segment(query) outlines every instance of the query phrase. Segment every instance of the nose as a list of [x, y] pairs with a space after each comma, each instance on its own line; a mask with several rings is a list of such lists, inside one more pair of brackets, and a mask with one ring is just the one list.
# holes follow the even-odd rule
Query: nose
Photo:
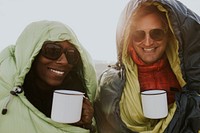
[[146, 35], [144, 43], [145, 46], [151, 46], [152, 45], [154, 41], [150, 36], [151, 35], [147, 34]]
[[62, 53], [62, 55], [58, 58], [56, 62], [60, 64], [68, 64], [68, 61], [64, 53]]

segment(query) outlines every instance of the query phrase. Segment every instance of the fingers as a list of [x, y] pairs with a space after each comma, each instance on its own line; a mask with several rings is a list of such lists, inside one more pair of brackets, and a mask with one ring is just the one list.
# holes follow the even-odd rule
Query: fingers
[[84, 98], [83, 103], [82, 112], [81, 121], [86, 124], [93, 122], [92, 121], [93, 116], [94, 112], [94, 110], [90, 101], [88, 100], [90, 99]]
[[88, 98], [84, 98], [83, 101], [82, 111], [81, 120], [78, 122], [73, 124], [75, 125], [84, 126], [88, 126], [89, 125], [90, 126], [91, 125], [94, 112], [93, 106], [92, 105]]
[[83, 101], [83, 107], [81, 107], [85, 110], [89, 110], [93, 112], [92, 113], [94, 112], [92, 105], [88, 98], [84, 98]]

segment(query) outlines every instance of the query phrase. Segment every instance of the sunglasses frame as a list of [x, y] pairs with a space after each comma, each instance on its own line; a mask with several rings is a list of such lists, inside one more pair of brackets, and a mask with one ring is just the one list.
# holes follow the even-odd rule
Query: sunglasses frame
[[[155, 41], [162, 41], [167, 33], [167, 30], [166, 29], [158, 28], [153, 28], [155, 29], [151, 29], [148, 33], [143, 30], [136, 30], [132, 32], [132, 40], [133, 38], [134, 42], [138, 42], [139, 43], [144, 41], [147, 33], [148, 35], [149, 33], [150, 38]], [[160, 34], [158, 37], [156, 34], [156, 30], [158, 32], [159, 30]], [[142, 33], [142, 37], [136, 34], [140, 33], [138, 32]]]
[[[64, 53], [67, 60], [69, 64], [74, 65], [76, 65], [78, 63], [80, 56], [78, 50], [74, 49], [63, 49], [63, 47], [58, 44], [60, 43], [56, 42], [51, 42], [47, 41], [46, 43], [45, 41], [41, 49], [41, 55], [47, 58], [48, 59], [52, 60], [56, 60], [60, 58], [63, 53]], [[48, 45], [51, 45], [51, 48], [49, 46], [49, 49], [56, 49], [54, 50], [51, 50], [52, 53], [50, 54], [47, 54], [48, 50], [46, 49]], [[74, 53], [73, 59], [74, 58], [73, 60], [72, 57], [69, 56], [70, 53]], [[51, 55], [52, 54], [57, 54], [57, 56], [53, 55], [55, 56]], [[58, 52], [60, 53], [56, 53], [56, 51], [55, 50], [59, 50], [57, 52]]]

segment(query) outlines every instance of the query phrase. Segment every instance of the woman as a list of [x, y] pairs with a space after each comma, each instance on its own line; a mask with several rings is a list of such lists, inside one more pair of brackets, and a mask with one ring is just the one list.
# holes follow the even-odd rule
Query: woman
[[[93, 113], [94, 111], [92, 105], [96, 87], [96, 77], [94, 68], [89, 55], [85, 49], [81, 45], [72, 30], [67, 26], [59, 22], [51, 21], [37, 21], [39, 22], [34, 22], [27, 26], [18, 39], [15, 45], [10, 46], [3, 50], [0, 55], [0, 102], [1, 110], [2, 108], [0, 131], [10, 133], [17, 132], [42, 133], [46, 132], [51, 133], [61, 132], [84, 133], [94, 132]], [[69, 124], [58, 123], [50, 119], [52, 100], [54, 91], [59, 89], [74, 90], [84, 92], [87, 98], [84, 98], [83, 103], [81, 120], [77, 123]]]
[[[175, 0], [171, 1], [163, 0], [131, 0], [127, 5], [123, 11], [117, 29], [117, 42], [118, 62], [111, 68], [105, 71], [100, 77], [97, 97], [96, 98], [94, 103], [95, 111], [95, 116], [99, 133], [133, 133], [137, 132], [146, 133], [148, 132], [153, 133], [181, 133], [198, 132], [200, 128], [199, 122], [200, 118], [199, 106], [200, 102], [199, 90], [200, 82], [200, 53], [198, 49], [200, 48], [200, 17], [198, 16], [181, 3]], [[141, 98], [140, 94], [143, 91], [152, 89], [165, 90], [167, 93], [169, 114], [165, 118], [159, 119], [150, 119], [145, 117], [143, 113]], [[156, 108], [156, 104], [153, 108]]]

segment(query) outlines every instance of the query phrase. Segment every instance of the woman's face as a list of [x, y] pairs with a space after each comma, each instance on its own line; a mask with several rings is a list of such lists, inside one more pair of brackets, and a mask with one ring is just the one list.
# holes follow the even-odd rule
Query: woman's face
[[[69, 50], [75, 50], [77, 51], [75, 47], [73, 45], [66, 41], [61, 41], [63, 42], [57, 42], [55, 43], [51, 42], [52, 45], [48, 46], [46, 49], [46, 51], [41, 50], [36, 61], [35, 68], [36, 66], [36, 72], [38, 76], [37, 83], [42, 86], [45, 87], [53, 87], [61, 85], [63, 82], [68, 73], [72, 70], [73, 66], [73, 64], [69, 64], [69, 60], [66, 55], [63, 51]], [[49, 56], [55, 56], [56, 54], [59, 55], [58, 58], [56, 59], [51, 59], [47, 57]], [[62, 50], [62, 54], [58, 54], [56, 53], [60, 53], [54, 48], [61, 48]], [[48, 56], [43, 56], [46, 54]], [[60, 47], [57, 47], [58, 45]], [[55, 45], [56, 47], [54, 47]], [[44, 48], [44, 45], [43, 46]]]
[[[137, 54], [142, 61], [147, 64], [151, 64], [159, 60], [163, 55], [167, 46], [167, 33], [164, 31], [167, 29], [164, 29], [163, 24], [160, 18], [157, 14], [154, 14], [152, 13], [138, 19], [134, 26], [134, 31], [132, 32], [137, 31], [133, 34], [137, 34], [135, 36], [136, 36], [134, 40], [134, 36], [133, 38], [132, 43], [133, 41], [133, 46]], [[141, 37], [143, 34], [143, 40]], [[164, 32], [161, 31], [163, 30]], [[153, 29], [155, 30], [152, 30]], [[162, 34], [163, 33], [165, 34]], [[155, 38], [157, 39], [154, 39]]]

